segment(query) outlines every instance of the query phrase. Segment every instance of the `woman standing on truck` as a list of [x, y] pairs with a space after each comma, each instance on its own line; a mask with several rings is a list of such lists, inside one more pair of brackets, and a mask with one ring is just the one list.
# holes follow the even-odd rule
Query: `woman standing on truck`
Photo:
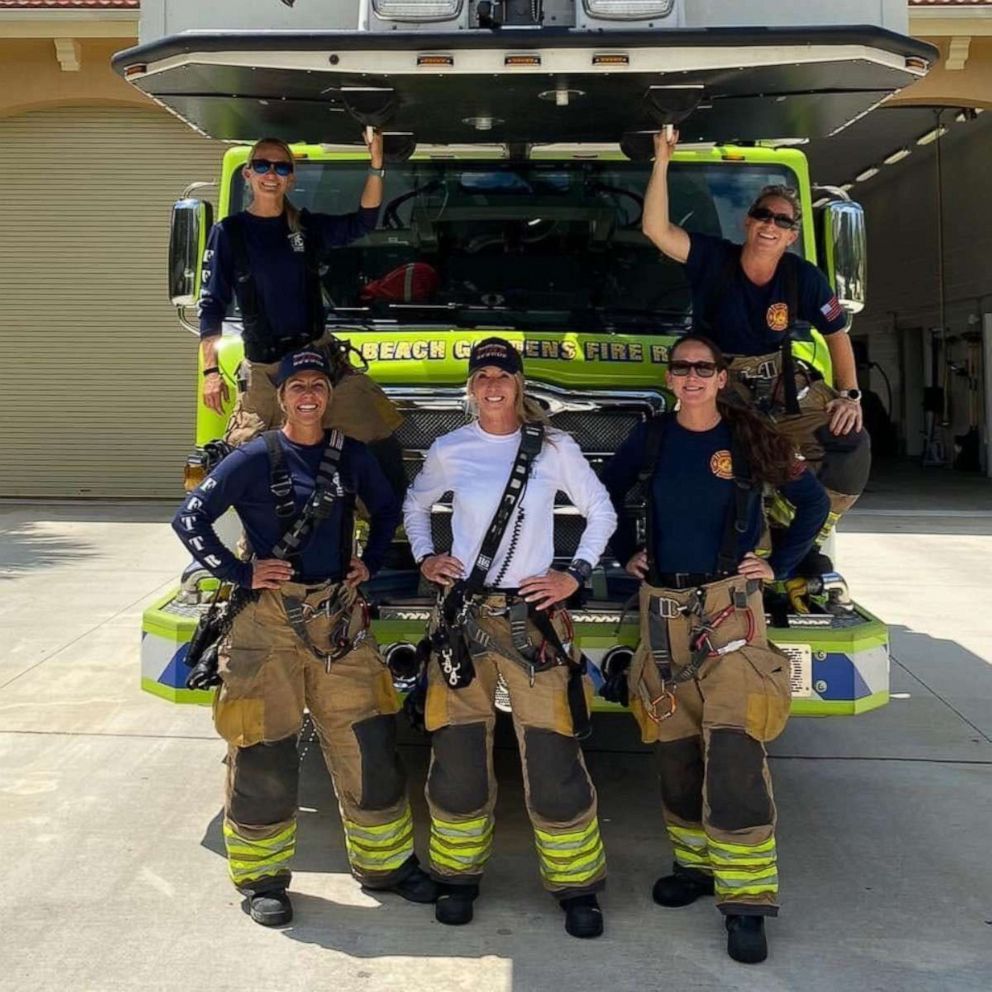
[[[764, 746], [785, 727], [790, 707], [790, 664], [784, 655], [767, 642], [761, 586], [764, 581], [787, 577], [811, 545], [828, 512], [829, 497], [786, 439], [772, 431], [751, 411], [724, 405], [722, 393], [728, 378], [726, 361], [717, 346], [704, 337], [686, 336], [671, 349], [667, 383], [677, 400], [676, 412], [638, 426], [603, 471], [603, 479], [618, 509], [635, 481], [643, 482], [646, 498], [646, 545], [636, 551], [630, 526], [621, 525], [613, 544], [627, 571], [643, 581], [639, 592], [641, 641], [630, 668], [626, 694], [645, 742], [656, 744], [664, 815], [675, 857], [674, 872], [654, 883], [653, 900], [666, 907], [684, 906], [714, 891], [728, 931], [728, 954], [737, 961], [754, 963], [767, 956], [763, 917], [777, 914], [775, 811]], [[763, 532], [762, 486], [776, 486], [796, 510], [792, 523], [767, 560], [754, 553]]]
[[383, 194], [383, 141], [381, 133], [367, 129], [365, 137], [370, 156], [369, 171], [356, 212], [334, 216], [297, 209], [287, 197], [295, 185], [295, 159], [289, 146], [279, 139], [265, 138], [254, 144], [242, 172], [252, 198], [247, 208], [223, 219], [212, 228], [204, 257], [199, 311], [204, 405], [220, 414], [229, 395], [218, 365], [218, 347], [223, 321], [233, 298], [241, 310], [245, 359], [238, 377], [245, 386], [237, 398], [225, 439], [238, 445], [279, 423], [280, 413], [272, 380], [284, 355], [310, 345], [328, 354], [336, 384], [334, 401], [324, 423], [365, 442], [389, 436], [401, 420], [388, 399], [369, 377], [353, 374], [337, 339], [326, 331], [321, 276], [332, 248], [346, 245], [375, 229]]
[[[432, 757], [426, 788], [431, 817], [430, 871], [441, 886], [435, 912], [439, 922], [453, 925], [470, 923], [484, 867], [491, 853], [496, 792], [492, 758], [496, 684], [502, 679], [509, 693], [522, 762], [527, 810], [533, 825], [542, 881], [565, 911], [565, 930], [574, 937], [597, 937], [604, 929], [596, 894], [605, 884], [606, 865], [596, 813], [597, 799], [577, 740], [587, 732], [588, 712], [581, 655], [573, 645], [570, 618], [560, 604], [586, 582], [617, 522], [607, 494], [571, 437], [546, 428], [543, 410], [525, 396], [522, 359], [510, 342], [491, 337], [474, 345], [469, 360], [468, 397], [475, 421], [434, 441], [403, 505], [406, 531], [423, 576], [447, 590], [432, 622], [425, 723], [432, 736]], [[586, 521], [574, 559], [566, 570], [553, 569], [555, 494], [564, 490]], [[446, 492], [453, 492], [451, 552], [437, 551], [432, 540], [431, 507]]]
[[[337, 793], [352, 874], [369, 889], [393, 891], [413, 902], [433, 902], [437, 887], [417, 865], [405, 776], [395, 749], [395, 714], [398, 708], [390, 674], [369, 631], [368, 608], [356, 588], [381, 566], [401, 513], [398, 499], [364, 444], [321, 426], [332, 395], [331, 368], [323, 353], [307, 350], [284, 357], [276, 375], [278, 404], [285, 413], [285, 425], [232, 451], [185, 501], [173, 520], [174, 530], [199, 563], [220, 579], [237, 585], [243, 604], [220, 651], [220, 686], [214, 704], [214, 725], [228, 744], [224, 834], [231, 880], [245, 897], [251, 918], [266, 927], [287, 924], [293, 917], [287, 889], [295, 843], [299, 769], [298, 736], [308, 707]], [[238, 513], [256, 557], [239, 561], [219, 540], [212, 525], [231, 506]], [[352, 556], [354, 501], [359, 496], [369, 512], [370, 530], [362, 558]]]

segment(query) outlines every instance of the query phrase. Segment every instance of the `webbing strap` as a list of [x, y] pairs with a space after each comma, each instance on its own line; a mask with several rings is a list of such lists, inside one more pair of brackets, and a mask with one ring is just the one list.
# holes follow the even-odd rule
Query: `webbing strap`
[[[315, 526], [330, 516], [334, 503], [344, 495], [338, 472], [344, 438], [340, 431], [334, 430], [330, 434], [318, 468], [314, 490], [302, 512], [290, 525], [272, 551], [272, 557], [284, 560], [299, 552], [304, 541]], [[276, 442], [280, 432], [267, 432], [277, 435]]]
[[283, 356], [314, 341], [323, 334], [325, 323], [324, 308], [321, 284], [321, 259], [323, 248], [317, 228], [308, 229], [311, 214], [304, 208], [300, 213], [300, 230], [292, 236], [302, 239], [304, 251], [305, 279], [305, 295], [307, 302], [307, 327], [299, 329], [298, 334], [276, 339], [268, 316], [260, 304], [256, 282], [252, 271], [243, 213], [232, 214], [220, 221], [231, 245], [234, 262], [234, 289], [243, 322], [243, 338], [246, 357], [251, 361], [267, 363], [280, 360]]
[[464, 596], [473, 596], [483, 588], [494, 557], [515, 509], [524, 491], [534, 459], [540, 453], [544, 437], [544, 427], [540, 424], [524, 424], [521, 428], [520, 444], [502, 496], [485, 535], [478, 555], [464, 586]]
[[[718, 555], [716, 573], [725, 575], [735, 573], [739, 562], [739, 538], [748, 530], [751, 495], [755, 485], [748, 456], [736, 433], [732, 432], [731, 449], [732, 469], [735, 487], [733, 500], [728, 508]], [[647, 581], [652, 585], [660, 585], [659, 574], [653, 552], [654, 544], [653, 510], [654, 506], [653, 482], [668, 427], [676, 415], [672, 413], [666, 413], [648, 420], [644, 457], [638, 478], [644, 488], [645, 502], [645, 544], [648, 567]]]
[[295, 504], [291, 477], [286, 466], [284, 450], [279, 439], [280, 431], [268, 431], [263, 433], [269, 460], [270, 476], [270, 491], [276, 503], [276, 513], [282, 523], [284, 533], [290, 525], [295, 514]]

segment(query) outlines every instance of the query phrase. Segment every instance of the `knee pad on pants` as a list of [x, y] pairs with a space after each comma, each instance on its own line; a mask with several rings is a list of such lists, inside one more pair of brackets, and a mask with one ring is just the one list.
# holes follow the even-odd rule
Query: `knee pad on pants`
[[593, 800], [590, 782], [580, 759], [580, 748], [575, 738], [544, 729], [529, 728], [524, 731], [525, 771], [528, 783], [531, 807], [538, 816], [550, 822], [565, 822], [573, 820], [589, 809]]
[[432, 734], [433, 759], [427, 782], [427, 791], [432, 802], [448, 814], [467, 815], [482, 809], [488, 803], [490, 790], [488, 775], [488, 758], [486, 742], [486, 724], [480, 723], [444, 726]]
[[762, 744], [741, 730], [717, 729], [710, 733], [706, 767], [706, 793], [710, 811], [709, 822], [718, 829], [732, 831], [770, 824], [773, 818], [773, 807], [765, 777], [765, 753]]
[[296, 735], [273, 743], [260, 743], [246, 748], [237, 748], [230, 758], [233, 765], [231, 790], [228, 813], [232, 820], [246, 826], [262, 826], [291, 819], [295, 814], [297, 803], [299, 760]]
[[396, 750], [396, 723], [394, 714], [381, 714], [355, 723], [352, 728], [358, 743], [361, 759], [361, 797], [360, 808], [367, 810], [377, 810], [386, 809], [399, 803], [405, 793], [406, 778]]
[[818, 429], [815, 433], [824, 450], [823, 460], [817, 476], [822, 485], [826, 488], [842, 494], [856, 496], [862, 493], [867, 483], [871, 466], [871, 452], [870, 437], [864, 429], [844, 435], [833, 435], [827, 425]]
[[668, 811], [677, 817], [688, 822], [697, 823], [702, 820], [702, 801], [704, 770], [701, 738], [696, 736], [679, 740], [662, 742], [657, 745], [656, 752], [660, 777], [663, 804]]

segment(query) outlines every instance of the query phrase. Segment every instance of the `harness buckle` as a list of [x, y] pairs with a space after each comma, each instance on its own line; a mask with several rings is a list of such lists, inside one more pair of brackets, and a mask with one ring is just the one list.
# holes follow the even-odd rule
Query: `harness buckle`
[[660, 596], [658, 597], [652, 597], [652, 605], [655, 609], [656, 614], [665, 619], [674, 619], [680, 616], [682, 612], [682, 608], [677, 600], [667, 597]]

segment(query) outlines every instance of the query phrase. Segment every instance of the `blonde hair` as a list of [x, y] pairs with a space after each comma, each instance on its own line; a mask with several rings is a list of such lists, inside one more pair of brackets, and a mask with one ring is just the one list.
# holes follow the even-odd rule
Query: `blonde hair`
[[801, 203], [798, 191], [791, 187], [781, 184], [772, 184], [764, 187], [760, 190], [750, 209], [758, 207], [766, 200], [772, 198], [778, 198], [786, 200], [793, 210], [794, 220], [797, 227], [802, 219], [802, 212]]
[[[515, 373], [512, 377], [516, 384], [516, 394], [514, 404], [515, 413], [522, 424], [533, 424], [540, 423], [546, 427], [550, 424], [547, 414], [542, 406], [538, 402], [527, 395], [524, 377], [521, 373]], [[469, 413], [473, 419], [477, 419], [479, 411], [478, 404], [473, 393], [473, 384], [481, 370], [477, 370], [468, 380], [466, 384], [466, 405]]]
[[[260, 148], [264, 146], [271, 146], [276, 147], [283, 151], [289, 160], [295, 163], [295, 156], [289, 144], [281, 139], [272, 137], [266, 137], [256, 141], [249, 151], [246, 166], [250, 168], [251, 162], [257, 155]], [[288, 198], [284, 196], [284, 209], [290, 231], [297, 234], [300, 230], [300, 211]]]

